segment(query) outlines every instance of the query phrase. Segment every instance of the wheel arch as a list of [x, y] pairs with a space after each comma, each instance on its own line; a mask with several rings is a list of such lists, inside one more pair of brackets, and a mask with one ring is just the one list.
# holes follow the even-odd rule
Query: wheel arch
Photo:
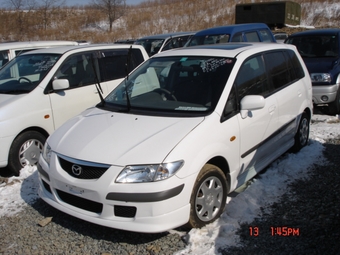
[[40, 133], [46, 137], [46, 139], [49, 135], [49, 133], [44, 129], [40, 127], [34, 126], [32, 127], [28, 127], [23, 130], [16, 135], [16, 137], [12, 140], [14, 141], [17, 137], [23, 133], [31, 131], [36, 131]]
[[230, 174], [230, 170], [228, 162], [224, 157], [220, 156], [215, 156], [215, 157], [210, 159], [206, 164], [211, 164], [216, 166], [220, 168], [224, 174], [226, 178], [227, 182], [227, 188], [228, 186], [227, 194], [229, 193], [230, 189], [230, 180], [231, 182]]

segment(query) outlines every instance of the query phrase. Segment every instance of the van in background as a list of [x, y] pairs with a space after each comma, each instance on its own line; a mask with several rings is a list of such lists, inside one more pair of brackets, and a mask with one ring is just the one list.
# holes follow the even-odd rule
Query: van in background
[[173, 33], [162, 34], [147, 36], [137, 39], [135, 43], [133, 44], [142, 45], [146, 50], [150, 57], [151, 56], [157, 53], [168, 50], [176, 48], [180, 48], [184, 46], [190, 38], [195, 32], [177, 32]]
[[276, 42], [276, 41], [270, 29], [266, 24], [262, 23], [251, 23], [247, 24], [240, 24], [224, 26], [215, 27], [202, 30], [193, 35], [185, 46], [191, 46], [211, 44], [225, 43], [234, 42]]
[[88, 44], [88, 43], [83, 41], [79, 42], [75, 41], [61, 41], [55, 40], [57, 41], [38, 41], [16, 42], [8, 42], [0, 43], [0, 68], [9, 61], [18, 55], [28, 51], [34, 50], [35, 49], [46, 48], [62, 46], [73, 45], [79, 45]]

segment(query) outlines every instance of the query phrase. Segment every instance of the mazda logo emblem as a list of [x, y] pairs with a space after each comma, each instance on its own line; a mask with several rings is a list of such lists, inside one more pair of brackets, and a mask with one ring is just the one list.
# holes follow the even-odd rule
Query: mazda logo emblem
[[76, 176], [80, 176], [82, 172], [82, 167], [78, 165], [74, 164], [73, 166], [72, 164], [72, 173]]

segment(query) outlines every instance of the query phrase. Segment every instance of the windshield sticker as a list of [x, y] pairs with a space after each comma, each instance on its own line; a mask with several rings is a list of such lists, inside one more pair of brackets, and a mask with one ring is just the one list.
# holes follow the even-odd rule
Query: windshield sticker
[[180, 106], [174, 110], [189, 111], [205, 111], [209, 108], [203, 107], [197, 107], [183, 106]]
[[187, 61], [188, 58], [186, 57], [182, 57], [184, 58], [181, 58], [180, 62], [184, 62]]
[[36, 68], [35, 71], [36, 72], [46, 71], [47, 70], [55, 64], [55, 61], [48, 60], [50, 61], [43, 61], [39, 63], [35, 63], [33, 66]]
[[226, 58], [219, 59], [211, 58], [201, 63], [201, 67], [204, 73], [205, 72], [210, 72], [215, 71], [218, 67], [223, 66], [223, 65], [232, 63], [232, 60], [230, 59], [224, 59]]

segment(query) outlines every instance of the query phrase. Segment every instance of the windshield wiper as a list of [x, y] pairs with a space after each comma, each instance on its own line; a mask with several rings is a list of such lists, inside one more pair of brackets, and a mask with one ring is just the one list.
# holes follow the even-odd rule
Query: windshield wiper
[[94, 74], [95, 74], [96, 83], [95, 84], [97, 90], [101, 101], [101, 106], [104, 106], [105, 105], [105, 101], [102, 95], [103, 93], [102, 87], [101, 87], [98, 76], [95, 66], [94, 61], [93, 54], [91, 54], [91, 62]]

